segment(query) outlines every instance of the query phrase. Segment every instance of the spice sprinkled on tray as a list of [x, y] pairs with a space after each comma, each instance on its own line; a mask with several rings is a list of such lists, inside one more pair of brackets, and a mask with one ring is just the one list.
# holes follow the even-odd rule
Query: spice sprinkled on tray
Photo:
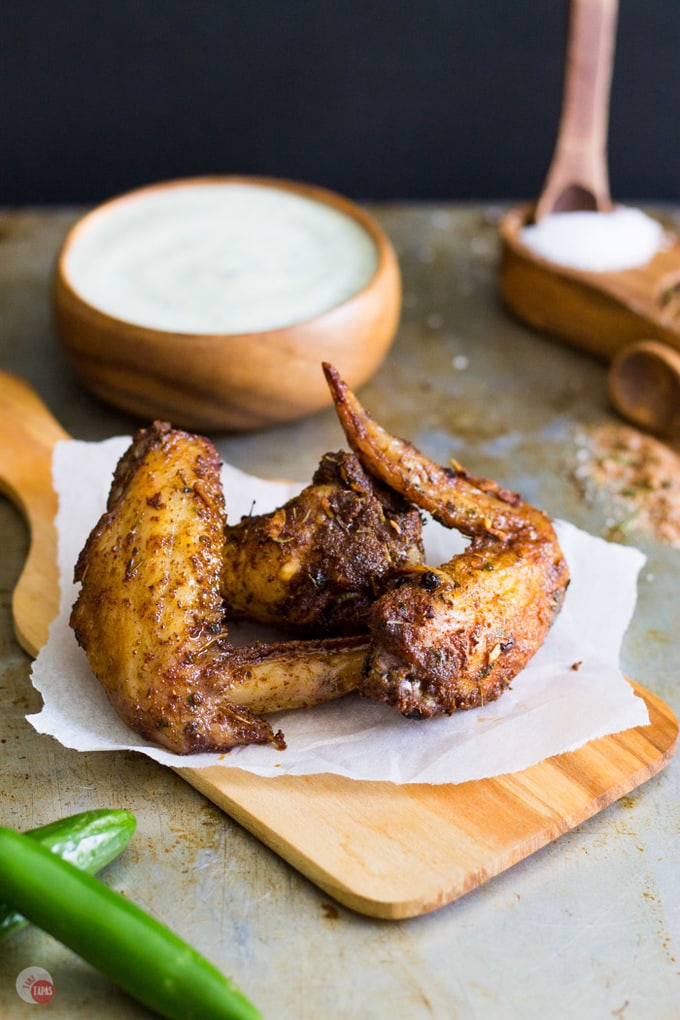
[[601, 507], [606, 514], [610, 539], [622, 539], [631, 533], [644, 534], [658, 541], [680, 548], [680, 453], [652, 437], [627, 426], [606, 424], [580, 436], [574, 480], [588, 504]]

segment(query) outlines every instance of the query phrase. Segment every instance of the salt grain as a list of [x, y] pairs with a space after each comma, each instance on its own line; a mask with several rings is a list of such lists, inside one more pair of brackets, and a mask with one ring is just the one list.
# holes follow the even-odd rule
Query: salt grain
[[480, 236], [474, 236], [470, 242], [470, 247], [473, 253], [480, 255], [488, 254], [491, 250], [491, 246], [487, 238]]
[[435, 260], [435, 254], [432, 248], [426, 247], [421, 247], [417, 252], [417, 258], [420, 263], [427, 264], [432, 264]]
[[661, 224], [637, 209], [620, 206], [609, 213], [584, 211], [552, 214], [545, 217], [538, 223], [523, 228], [520, 233], [522, 242], [536, 254], [559, 265], [584, 271], [618, 271], [646, 264], [662, 245], [664, 232]]
[[446, 210], [437, 209], [432, 212], [430, 219], [431, 223], [435, 228], [444, 230], [450, 226], [451, 220], [451, 215]]

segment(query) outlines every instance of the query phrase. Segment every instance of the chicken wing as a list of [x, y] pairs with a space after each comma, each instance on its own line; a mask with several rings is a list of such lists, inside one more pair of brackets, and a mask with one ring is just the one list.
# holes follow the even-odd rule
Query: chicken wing
[[324, 455], [310, 485], [282, 507], [267, 515], [244, 517], [239, 524], [227, 527], [221, 587], [230, 618], [245, 617], [262, 623], [282, 626], [300, 634], [335, 634], [365, 632], [369, 608], [391, 580], [407, 568], [423, 561], [421, 513], [399, 496], [367, 475], [355, 455], [343, 451]]
[[269, 743], [284, 747], [283, 736], [257, 713], [306, 706], [338, 696], [355, 687], [367, 652], [366, 638], [341, 638], [235, 648], [228, 640], [220, 581], [224, 557], [226, 519], [218, 453], [207, 439], [181, 432], [161, 422], [139, 432], [116, 468], [106, 510], [86, 542], [74, 570], [81, 587], [71, 615], [71, 627], [114, 708], [129, 727], [146, 738], [181, 754], [202, 751], [222, 752], [240, 744]]
[[409, 717], [425, 717], [475, 707], [498, 698], [543, 643], [548, 630], [562, 604], [570, 575], [550, 519], [517, 495], [488, 480], [475, 478], [456, 465], [449, 469], [436, 465], [409, 443], [393, 437], [373, 421], [331, 365], [323, 365], [343, 429], [365, 469], [441, 522], [471, 538], [468, 548], [440, 567], [418, 566], [375, 603], [370, 614], [371, 647], [360, 691], [364, 696], [389, 703]]

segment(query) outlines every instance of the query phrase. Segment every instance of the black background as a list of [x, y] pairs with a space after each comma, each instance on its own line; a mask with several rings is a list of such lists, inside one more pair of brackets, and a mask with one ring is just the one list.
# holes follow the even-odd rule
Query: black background
[[[5, 0], [0, 17], [0, 204], [91, 203], [147, 182], [204, 173], [251, 173], [294, 178], [332, 187], [358, 200], [413, 199], [490, 200], [532, 198], [540, 191], [555, 142], [561, 101], [568, 6], [563, 0], [254, 0]], [[620, 0], [609, 136], [609, 164], [612, 193], [617, 200], [680, 200], [680, 3], [676, 0]]]

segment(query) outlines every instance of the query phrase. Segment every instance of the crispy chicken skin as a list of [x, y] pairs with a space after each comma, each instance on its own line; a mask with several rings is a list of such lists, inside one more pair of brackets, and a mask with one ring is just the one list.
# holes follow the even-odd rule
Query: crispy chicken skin
[[421, 514], [398, 495], [368, 476], [356, 456], [348, 452], [326, 453], [310, 484], [301, 493], [270, 514], [246, 517], [238, 524], [226, 527], [226, 545], [222, 574], [222, 592], [231, 618], [242, 616], [268, 624], [282, 626], [298, 634], [339, 634], [366, 631], [369, 608], [390, 581], [410, 566], [423, 562]]
[[[157, 422], [139, 432], [116, 468], [105, 512], [90, 534], [74, 569], [80, 589], [70, 623], [113, 707], [130, 729], [178, 754], [225, 751], [242, 744], [286, 744], [261, 713], [310, 706], [355, 690], [417, 719], [474, 707], [497, 698], [538, 649], [563, 602], [569, 574], [549, 517], [494, 482], [472, 477], [457, 465], [446, 469], [431, 462], [410, 443], [394, 438], [374, 422], [331, 366], [323, 365], [340, 420], [354, 453], [326, 455], [309, 488], [273, 514], [227, 526], [219, 456], [210, 441]], [[299, 628], [344, 629], [368, 626], [368, 633], [236, 647], [229, 641], [226, 619], [243, 615]], [[466, 550], [439, 567], [423, 563], [420, 513], [414, 506], [472, 539]]]
[[240, 744], [269, 743], [285, 747], [282, 736], [256, 713], [310, 705], [342, 694], [356, 685], [367, 651], [366, 638], [345, 638], [233, 648], [228, 639], [220, 581], [224, 556], [226, 519], [218, 453], [209, 441], [158, 422], [139, 432], [116, 468], [106, 510], [88, 538], [76, 565], [75, 578], [82, 585], [70, 619], [76, 636], [115, 710], [129, 727], [146, 738], [180, 754], [202, 751], [222, 752]]
[[488, 480], [474, 478], [457, 465], [450, 469], [438, 467], [409, 443], [393, 437], [372, 420], [332, 366], [323, 365], [346, 437], [367, 471], [402, 494], [447, 527], [456, 529], [472, 539], [465, 551], [439, 567], [419, 566], [374, 604], [370, 616], [371, 647], [359, 692], [370, 699], [385, 701], [409, 717], [426, 717], [475, 707], [498, 698], [543, 643], [548, 630], [562, 604], [568, 581], [568, 570], [550, 519], [516, 495]]

